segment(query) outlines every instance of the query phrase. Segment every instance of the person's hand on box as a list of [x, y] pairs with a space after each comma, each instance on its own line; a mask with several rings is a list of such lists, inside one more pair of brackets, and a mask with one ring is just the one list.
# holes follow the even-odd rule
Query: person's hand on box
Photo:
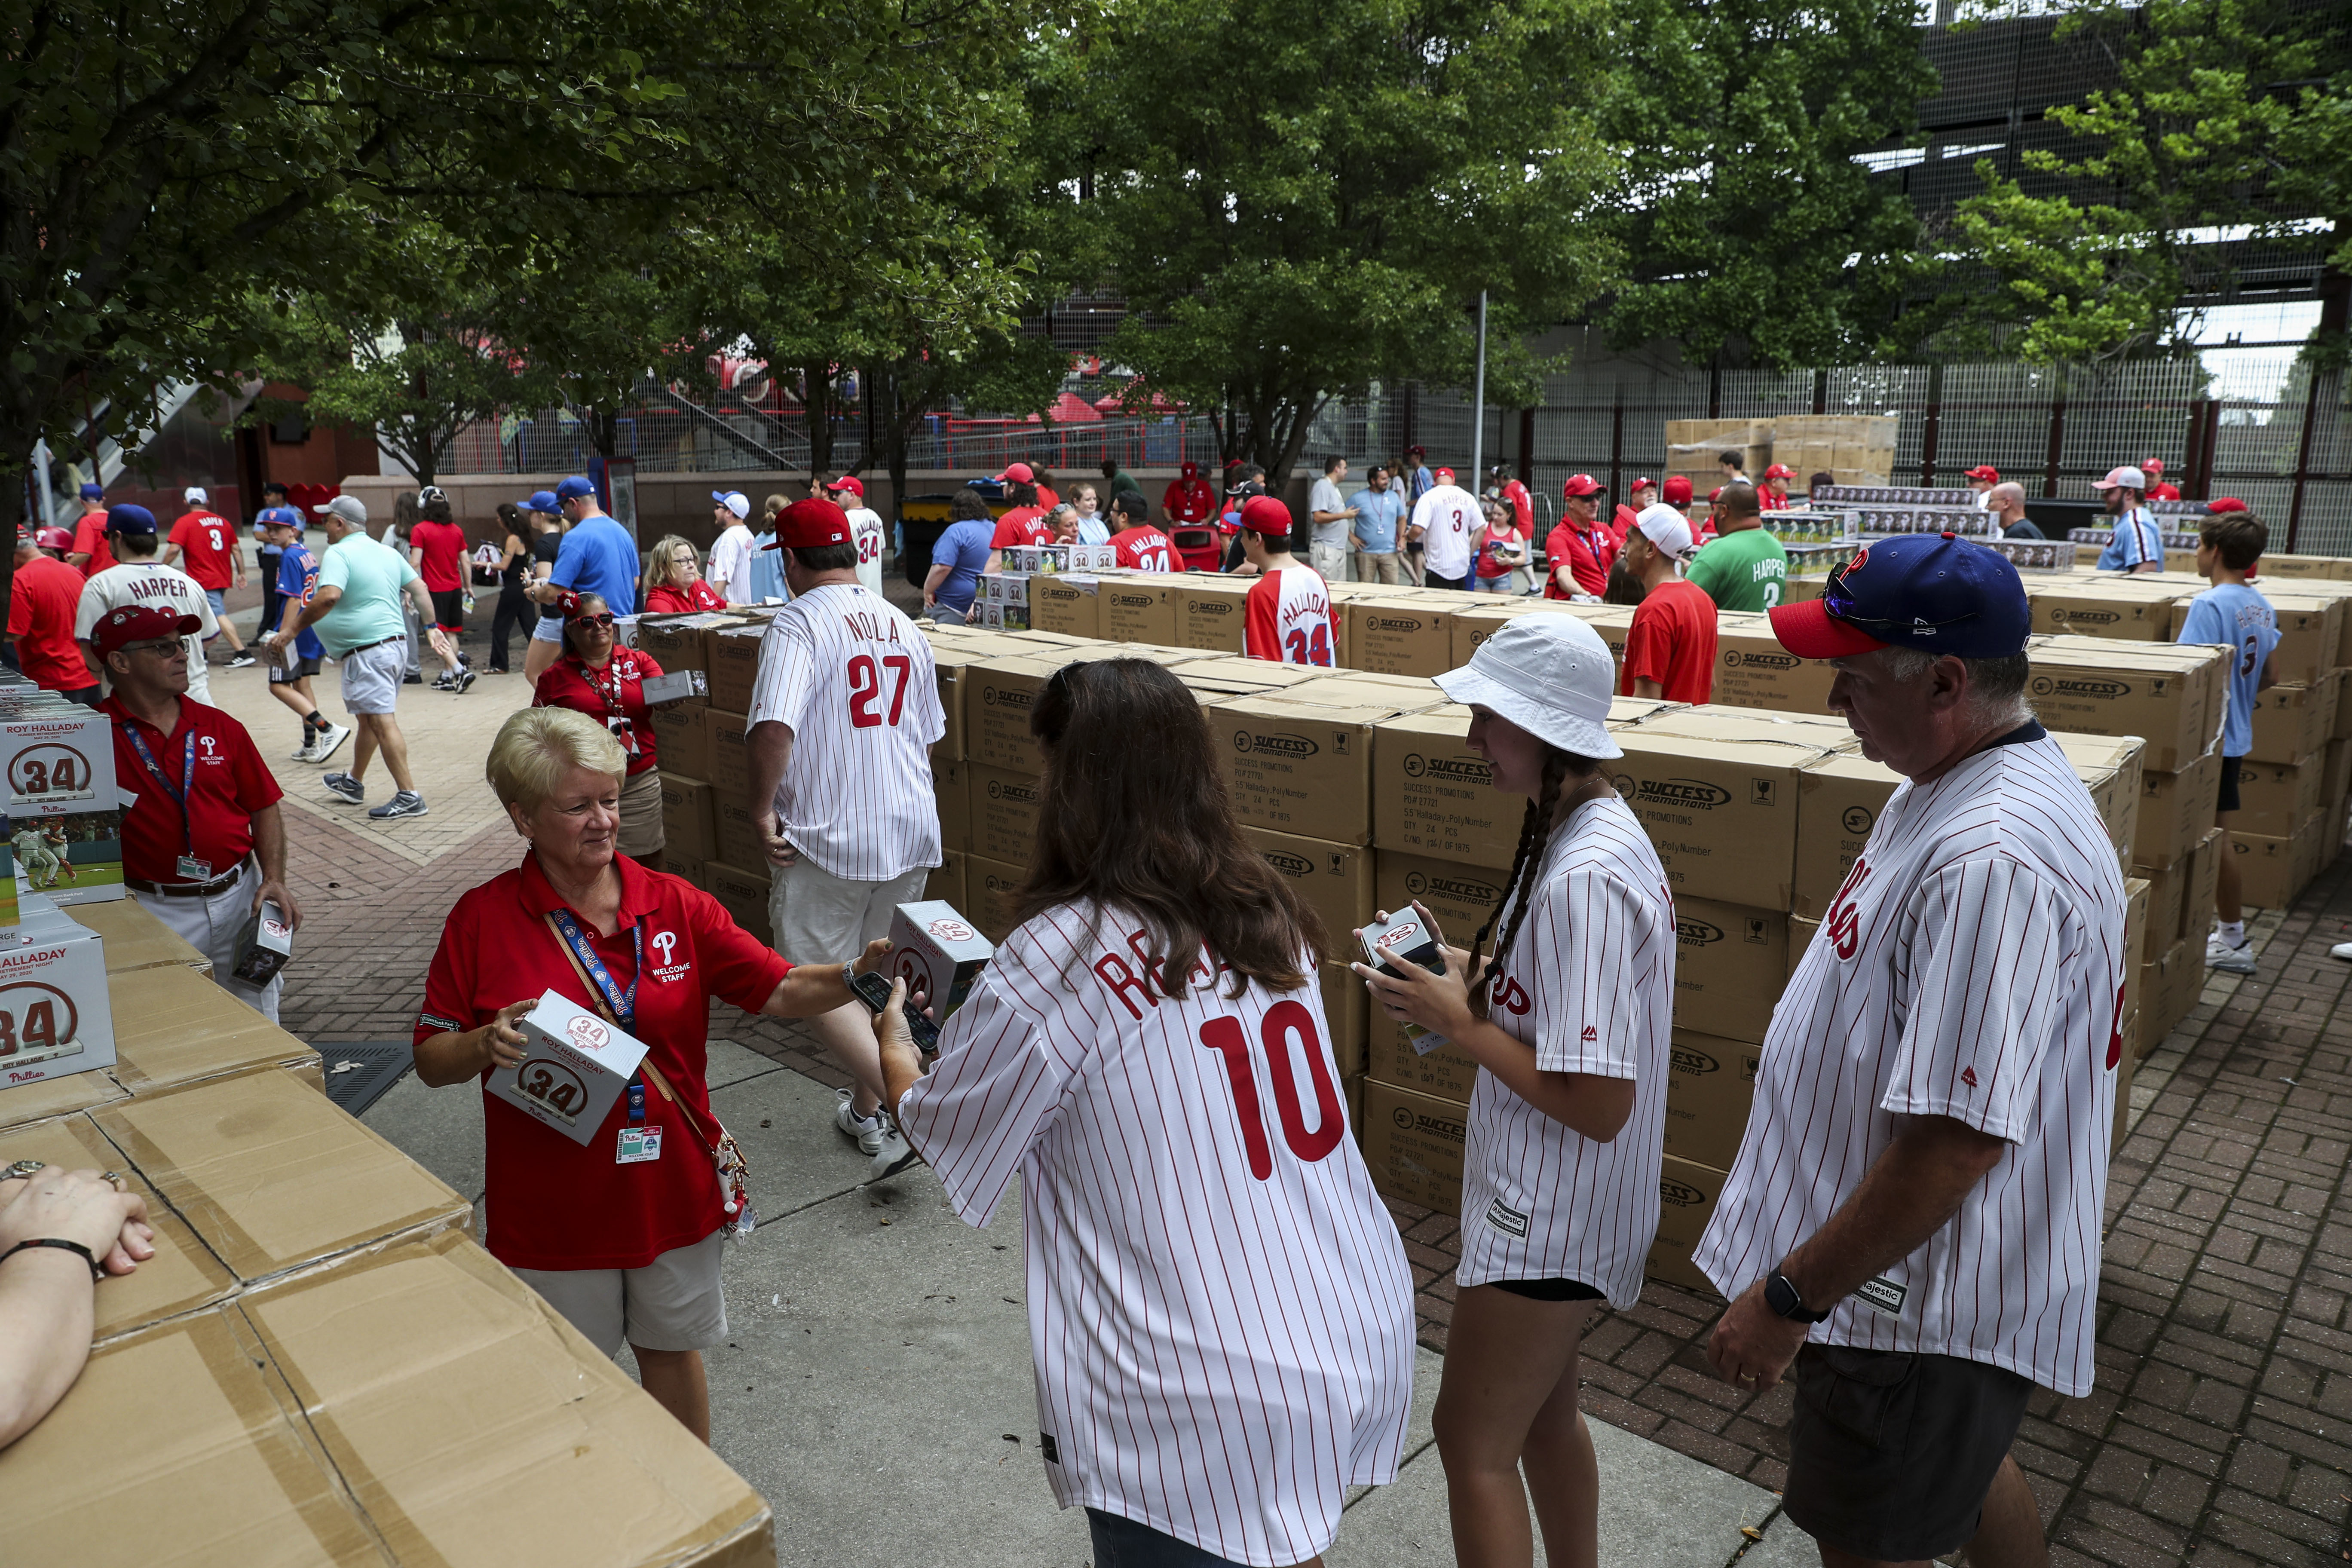
[[868, 942], [860, 957], [853, 963], [853, 967], [857, 973], [871, 973], [879, 970], [892, 949], [892, 943], [886, 939], [877, 939]]
[[496, 1013], [490, 1022], [477, 1031], [477, 1047], [486, 1055], [486, 1067], [500, 1068], [520, 1067], [527, 1056], [526, 1039], [519, 1025], [539, 1004], [539, 998], [528, 998], [504, 1006]]
[[286, 918], [289, 930], [299, 931], [302, 918], [299, 906], [283, 881], [276, 879], [265, 879], [258, 884], [248, 913], [257, 915], [265, 902], [276, 903]]
[[[1397, 970], [1401, 978], [1385, 974], [1371, 965], [1357, 962], [1349, 967], [1364, 980], [1373, 999], [1393, 1018], [1412, 1023], [1448, 1039], [1457, 1038], [1476, 1019], [1470, 1005], [1467, 981], [1469, 955], [1465, 950], [1441, 944], [1446, 969], [1443, 974], [1425, 970], [1390, 948], [1377, 949], [1381, 962]], [[1413, 907], [1433, 932], [1440, 929], [1429, 911], [1416, 900]], [[1388, 910], [1376, 911], [1376, 921], [1384, 924], [1391, 918]]]
[[68, 1171], [59, 1166], [46, 1166], [29, 1177], [0, 1181], [0, 1255], [25, 1241], [49, 1238], [74, 1242], [88, 1248], [110, 1275], [127, 1275], [155, 1253], [143, 1197], [121, 1188], [95, 1170]]

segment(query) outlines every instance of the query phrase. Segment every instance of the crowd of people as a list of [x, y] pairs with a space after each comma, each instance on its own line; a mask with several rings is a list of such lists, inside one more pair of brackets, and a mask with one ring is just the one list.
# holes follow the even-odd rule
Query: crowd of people
[[[704, 1087], [710, 1003], [807, 1021], [849, 1078], [831, 1118], [883, 1181], [921, 1160], [967, 1223], [985, 1225], [1019, 1175], [1044, 1466], [1057, 1502], [1087, 1509], [1098, 1563], [1310, 1564], [1334, 1543], [1348, 1488], [1395, 1479], [1412, 1398], [1413, 1275], [1353, 1139], [1318, 975], [1343, 959], [1381, 1008], [1474, 1058], [1454, 1313], [1434, 1422], [1459, 1562], [1593, 1563], [1601, 1479], [1578, 1397], [1580, 1342], [1599, 1309], [1633, 1306], [1656, 1226], [1677, 939], [1667, 875], [1612, 771], [1614, 696], [1705, 700], [1718, 609], [1761, 611], [1790, 653], [1836, 666], [1831, 700], [1871, 757], [1903, 776], [1773, 1014], [1746, 1137], [1695, 1259], [1729, 1301], [1706, 1352], [1717, 1376], [1751, 1391], [1793, 1377], [1785, 1509], [1832, 1563], [2046, 1561], [2034, 1500], [2010, 1453], [2032, 1389], [2088, 1394], [2125, 952], [2123, 882], [2092, 798], [2026, 701], [2026, 591], [2007, 558], [1948, 533], [1879, 541], [1832, 574], [1818, 599], [1782, 604], [1788, 559], [1760, 517], [1786, 500], [1785, 474], [1729, 475], [1695, 531], [1688, 482], [1640, 483], [1608, 520], [1597, 481], [1574, 475], [1538, 568], [1530, 496], [1507, 473], [1476, 496], [1416, 450], [1353, 489], [1336, 458], [1311, 489], [1306, 527], [1245, 464], [1215, 499], [1188, 465], [1160, 510], [1114, 464], [1065, 501], [1034, 468], [1007, 466], [1001, 517], [975, 488], [957, 494], [921, 592], [926, 614], [955, 620], [1009, 548], [1053, 540], [1112, 545], [1123, 565], [1164, 573], [1197, 557], [1250, 577], [1246, 640], [1254, 657], [1328, 666], [1333, 576], [1633, 603], [1623, 668], [1580, 617], [1517, 617], [1434, 685], [1471, 712], [1467, 742], [1525, 816], [1503, 896], [1465, 946], [1414, 905], [1439, 958], [1328, 928], [1238, 826], [1195, 696], [1156, 663], [1120, 658], [1066, 665], [1033, 708], [1045, 805], [1013, 930], [925, 1057], [907, 1021], [938, 999], [858, 987], [885, 966], [888, 922], [943, 858], [929, 749], [946, 730], [929, 641], [881, 587], [885, 529], [849, 477], [801, 501], [716, 491], [709, 556], [673, 534], [644, 552], [579, 478], [501, 509], [498, 537], [471, 557], [429, 496], [404, 550], [374, 538], [354, 497], [320, 505], [323, 556], [276, 502], [259, 521], [274, 594], [255, 645], [315, 764], [355, 745], [323, 789], [356, 805], [379, 752], [396, 787], [373, 818], [424, 816], [396, 711], [416, 625], [457, 695], [474, 679], [457, 639], [470, 569], [499, 589], [492, 673], [524, 626], [535, 700], [500, 726], [484, 771], [522, 849], [448, 912], [414, 1027], [419, 1079], [483, 1095], [488, 1247], [608, 1353], [631, 1345], [647, 1393], [707, 1442], [711, 1398], [700, 1353], [729, 1335], [720, 1250], [753, 1225], [740, 1154]], [[158, 555], [162, 530], [143, 507], [98, 505], [69, 538], [21, 540], [9, 627], [20, 668], [114, 721], [126, 877], [140, 900], [214, 957], [265, 901], [299, 924], [276, 780], [241, 723], [206, 700], [207, 645], [227, 623], [219, 593]], [[666, 871], [647, 689], [662, 669], [615, 634], [638, 611], [771, 603], [746, 733], [755, 828], [772, 875], [767, 932], [747, 933], [710, 894]], [[128, 1272], [152, 1251], [142, 1212], [116, 1180], [43, 1167], [0, 1178], [0, 1264], [1, 1314], [37, 1297], [87, 1345], [71, 1279]], [[525, 1056], [520, 1019], [551, 989], [646, 1044], [646, 1063], [584, 1142], [551, 1130], [488, 1088]], [[2267, 540], [2259, 519], [2216, 505], [2182, 638], [2235, 647], [2220, 823], [2225, 829], [2276, 622], [2250, 578]], [[62, 1388], [47, 1340], [0, 1348], [0, 1445]], [[2209, 962], [2252, 966], [2227, 854]], [[2145, 516], [2145, 468], [2105, 477], [2119, 540]], [[309, 683], [335, 661], [349, 729], [319, 713]], [[170, 538], [192, 564], [212, 534], [181, 520]], [[1982, 503], [2007, 518], [2014, 489], [1986, 469]], [[239, 994], [275, 1017], [279, 982]]]

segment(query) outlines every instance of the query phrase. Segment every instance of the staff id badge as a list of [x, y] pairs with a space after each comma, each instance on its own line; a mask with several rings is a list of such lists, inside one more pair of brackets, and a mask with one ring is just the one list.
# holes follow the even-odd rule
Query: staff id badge
[[190, 881], [207, 882], [213, 879], [214, 871], [210, 862], [190, 856], [183, 855], [176, 859], [176, 873], [181, 879]]
[[660, 1158], [662, 1130], [659, 1126], [629, 1125], [621, 1128], [615, 1163], [624, 1164], [656, 1162]]

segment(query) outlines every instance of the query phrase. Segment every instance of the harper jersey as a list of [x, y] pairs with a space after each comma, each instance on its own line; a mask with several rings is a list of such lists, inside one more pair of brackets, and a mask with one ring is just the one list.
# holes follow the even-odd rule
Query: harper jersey
[[182, 639], [189, 653], [187, 697], [209, 706], [209, 679], [204, 644], [218, 634], [218, 623], [205, 591], [186, 574], [150, 557], [96, 572], [86, 581], [76, 606], [75, 633], [77, 639], [87, 643], [99, 620], [110, 611], [129, 605], [152, 605], [197, 617], [200, 630]]
[[1141, 524], [1120, 531], [1108, 541], [1117, 552], [1117, 565], [1121, 568], [1154, 573], [1171, 573], [1177, 571], [1174, 543], [1164, 531], [1149, 524]]
[[1421, 531], [1426, 572], [1455, 580], [1470, 574], [1475, 535], [1485, 526], [1483, 510], [1475, 497], [1455, 485], [1435, 485], [1415, 502], [1411, 517], [1411, 527]]
[[1811, 1332], [1817, 1342], [1955, 1356], [2003, 1367], [2071, 1397], [2091, 1392], [2103, 1206], [2121, 1038], [2120, 1000], [2126, 965], [2123, 879], [2091, 798], [2057, 744], [2030, 722], [1925, 785], [1906, 783], [1895, 790], [1777, 1006], [1763, 1047], [1747, 1134], [1694, 1260], [1727, 1297], [1736, 1297], [1823, 1226], [1913, 1116], [1948, 1116], [2010, 1144], [1950, 1220], [1915, 1252], [1864, 1285]]
[[1262, 574], [1248, 591], [1245, 600], [1245, 656], [1295, 665], [1332, 668], [1338, 628], [1327, 583], [1312, 567], [1294, 565]]
[[793, 749], [774, 802], [781, 831], [798, 851], [835, 878], [878, 882], [941, 862], [940, 829], [928, 749], [945, 731], [929, 644], [898, 609], [858, 584], [829, 582], [801, 595], [774, 615], [763, 637], [748, 723], [782, 722], [793, 731]]
[[[1487, 1016], [1516, 1039], [1535, 1047], [1539, 1069], [1633, 1080], [1635, 1100], [1628, 1121], [1612, 1142], [1596, 1142], [1529, 1104], [1481, 1068], [1468, 1110], [1458, 1284], [1568, 1278], [1603, 1290], [1613, 1307], [1627, 1309], [1640, 1297], [1647, 1253], [1657, 1231], [1676, 939], [1671, 896], [1661, 863], [1643, 828], [1622, 800], [1612, 797], [1579, 805], [1545, 847], [1528, 914], [1490, 988]], [[1507, 907], [1496, 929], [1508, 930], [1514, 912]]]
[[1025, 1215], [1027, 1300], [1045, 1469], [1056, 1500], [1132, 1519], [1224, 1558], [1255, 1564], [1296, 1564], [1332, 1545], [1347, 1487], [1392, 1480], [1400, 1460], [1413, 1372], [1412, 1282], [1401, 1242], [1347, 1126], [1344, 1095], [1317, 984], [1281, 994], [1253, 981], [1233, 998], [1231, 976], [1202, 954], [1179, 998], [1160, 994], [1140, 920], [1074, 903], [1049, 910], [1014, 931], [945, 1028], [937, 1066], [899, 1100], [899, 1122], [967, 1224], [985, 1225], [1017, 1172]]

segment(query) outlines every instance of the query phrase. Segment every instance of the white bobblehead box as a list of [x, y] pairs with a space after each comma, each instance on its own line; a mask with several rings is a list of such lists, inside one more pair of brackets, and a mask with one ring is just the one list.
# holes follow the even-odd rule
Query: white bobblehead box
[[518, 1067], [495, 1070], [488, 1083], [490, 1091], [583, 1147], [590, 1143], [646, 1054], [646, 1047], [628, 1034], [550, 989], [521, 1023], [527, 1057]]
[[101, 939], [67, 916], [52, 900], [35, 892], [21, 898], [19, 927], [0, 936], [0, 1096], [11, 1089], [110, 1067], [117, 1058]]
[[896, 905], [889, 931], [891, 973], [906, 981], [910, 994], [922, 992], [936, 1021], [942, 1023], [961, 1005], [974, 980], [993, 956], [993, 947], [952, 905], [941, 900]]

